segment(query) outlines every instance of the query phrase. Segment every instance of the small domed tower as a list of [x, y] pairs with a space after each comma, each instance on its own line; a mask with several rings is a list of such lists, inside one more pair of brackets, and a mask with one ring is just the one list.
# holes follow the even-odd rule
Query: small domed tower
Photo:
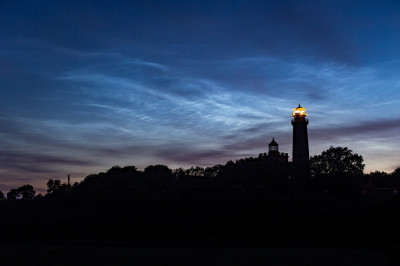
[[274, 140], [274, 137], [271, 142], [269, 144], [269, 155], [279, 155], [278, 143]]
[[274, 137], [270, 143], [269, 142], [268, 148], [269, 146], [268, 152], [268, 156], [267, 154], [266, 159], [270, 162], [285, 164], [289, 163], [288, 162], [288, 154], [286, 153], [280, 153], [279, 150], [279, 145], [275, 140]]
[[293, 127], [293, 143], [292, 166], [292, 176], [295, 181], [299, 181], [304, 180], [309, 177], [309, 154], [308, 135], [307, 128], [308, 122], [306, 110], [299, 103], [299, 107], [293, 109], [293, 118], [291, 122]]

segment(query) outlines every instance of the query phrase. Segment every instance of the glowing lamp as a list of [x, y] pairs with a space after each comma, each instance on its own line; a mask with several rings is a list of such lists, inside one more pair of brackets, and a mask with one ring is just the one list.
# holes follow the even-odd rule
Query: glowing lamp
[[300, 103], [298, 107], [293, 109], [293, 111], [292, 116], [295, 117], [305, 117], [307, 116], [306, 109], [300, 106]]

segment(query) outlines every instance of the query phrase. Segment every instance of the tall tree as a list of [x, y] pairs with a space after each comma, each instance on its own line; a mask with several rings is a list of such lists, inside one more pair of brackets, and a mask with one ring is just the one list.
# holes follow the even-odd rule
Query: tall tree
[[328, 150], [323, 151], [320, 155], [311, 156], [310, 160], [311, 176], [315, 177], [321, 175], [344, 174], [348, 174], [354, 176], [362, 176], [365, 164], [363, 164], [363, 157], [359, 155], [346, 147], [335, 147], [331, 146]]
[[313, 180], [314, 187], [322, 191], [337, 194], [346, 194], [353, 193], [361, 187], [361, 178], [363, 175], [364, 165], [362, 156], [355, 153], [346, 147], [331, 147], [327, 150], [322, 152], [321, 155], [312, 156], [310, 159], [310, 164], [311, 176]]

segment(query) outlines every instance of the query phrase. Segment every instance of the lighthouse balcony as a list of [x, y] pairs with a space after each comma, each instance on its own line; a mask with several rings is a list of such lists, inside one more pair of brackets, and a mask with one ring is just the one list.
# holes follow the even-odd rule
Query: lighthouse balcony
[[302, 122], [307, 123], [309, 122], [307, 118], [303, 117], [297, 117], [291, 120], [292, 124], [295, 123]]

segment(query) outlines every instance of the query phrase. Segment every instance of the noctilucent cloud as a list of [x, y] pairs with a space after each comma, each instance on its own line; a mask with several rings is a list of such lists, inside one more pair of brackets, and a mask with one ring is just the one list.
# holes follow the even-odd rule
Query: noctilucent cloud
[[400, 165], [400, 3], [396, 1], [264, 1], [83, 1], [29, 1], [1, 1], [0, 7], [0, 190], [5, 192], [28, 182], [43, 193], [49, 178], [66, 180], [67, 173], [72, 175], [72, 181], [78, 181], [89, 174], [104, 171], [114, 165], [135, 165], [140, 169], [151, 164], [164, 164], [172, 167], [209, 166], [266, 152], [268, 143], [274, 137], [280, 145], [280, 152], [292, 153], [291, 111], [301, 102], [309, 114], [309, 133], [310, 155], [318, 154], [332, 146], [345, 146], [364, 157], [367, 172], [378, 170], [390, 172]]

